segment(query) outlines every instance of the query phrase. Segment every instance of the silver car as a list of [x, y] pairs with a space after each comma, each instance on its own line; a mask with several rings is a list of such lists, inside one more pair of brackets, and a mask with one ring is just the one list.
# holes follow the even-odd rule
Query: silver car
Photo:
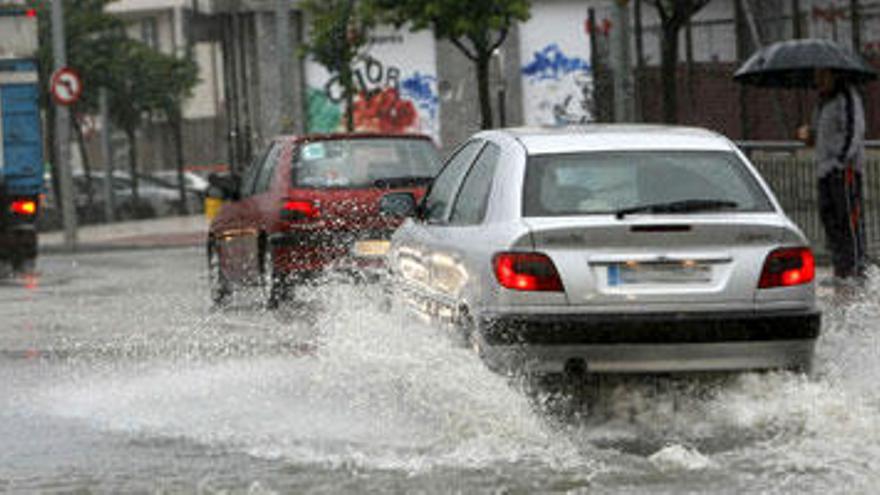
[[815, 302], [814, 259], [805, 236], [787, 216], [754, 167], [730, 140], [707, 130], [681, 127], [596, 125], [575, 128], [498, 130], [479, 133], [462, 145], [447, 162], [420, 205], [404, 194], [387, 195], [382, 207], [386, 214], [411, 216], [393, 236], [389, 259], [392, 286], [399, 298], [430, 318], [452, 321], [492, 368], [543, 374], [576, 370], [594, 373], [653, 373], [784, 368], [806, 371], [810, 366], [821, 321]]

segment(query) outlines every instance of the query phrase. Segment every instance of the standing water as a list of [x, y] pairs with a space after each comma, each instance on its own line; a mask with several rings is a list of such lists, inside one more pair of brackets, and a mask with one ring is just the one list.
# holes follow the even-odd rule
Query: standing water
[[[42, 287], [0, 286], [0, 313], [11, 325], [0, 367], [0, 491], [159, 491], [216, 493], [363, 492], [467, 492], [672, 493], [690, 492], [871, 493], [880, 485], [880, 344], [876, 327], [880, 310], [880, 281], [875, 273], [867, 289], [846, 307], [823, 300], [825, 314], [815, 369], [810, 378], [786, 373], [745, 374], [713, 383], [688, 380], [627, 380], [604, 392], [601, 407], [556, 415], [551, 398], [530, 396], [505, 378], [489, 372], [470, 350], [459, 347], [440, 330], [378, 307], [370, 286], [324, 285], [307, 294], [310, 318], [299, 312], [262, 312], [245, 296], [220, 313], [207, 308], [200, 252], [183, 250], [161, 269], [131, 268], [128, 259], [117, 259], [131, 293], [118, 293], [118, 275], [98, 277], [115, 259], [54, 260], [44, 270]], [[76, 285], [88, 274], [88, 292]]]

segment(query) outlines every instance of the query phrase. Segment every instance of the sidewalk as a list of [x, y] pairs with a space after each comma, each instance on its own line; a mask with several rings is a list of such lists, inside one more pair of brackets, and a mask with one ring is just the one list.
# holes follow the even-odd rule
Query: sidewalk
[[[143, 249], [200, 246], [204, 245], [209, 223], [203, 214], [184, 217], [170, 217], [158, 219], [142, 220], [100, 225], [83, 226], [77, 230], [77, 243], [74, 251], [81, 252], [132, 249]], [[65, 245], [63, 231], [39, 233], [39, 249], [41, 253], [50, 253], [71, 252]]]

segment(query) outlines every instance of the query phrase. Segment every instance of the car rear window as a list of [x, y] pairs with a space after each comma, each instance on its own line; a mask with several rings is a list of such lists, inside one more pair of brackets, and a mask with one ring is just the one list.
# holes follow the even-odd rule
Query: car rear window
[[529, 217], [616, 213], [620, 210], [648, 205], [694, 200], [722, 201], [737, 204], [718, 211], [772, 211], [772, 204], [751, 173], [734, 153], [705, 151], [633, 151], [629, 152], [590, 152], [571, 154], [555, 154], [531, 155], [528, 160], [524, 190], [523, 215]]
[[341, 139], [309, 142], [300, 146], [293, 164], [293, 182], [296, 187], [329, 187], [342, 188], [379, 187], [399, 181], [400, 185], [415, 182], [428, 183], [438, 172], [441, 165], [436, 148], [429, 141], [416, 139], [396, 139], [392, 138], [370, 139]]

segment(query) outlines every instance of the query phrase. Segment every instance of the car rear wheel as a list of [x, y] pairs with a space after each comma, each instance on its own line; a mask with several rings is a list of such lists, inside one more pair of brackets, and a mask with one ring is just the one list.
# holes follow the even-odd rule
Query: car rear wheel
[[208, 248], [208, 262], [209, 286], [211, 301], [215, 306], [221, 307], [226, 304], [231, 293], [231, 287], [222, 269], [218, 252], [215, 245], [211, 243]]
[[279, 303], [286, 295], [286, 289], [283, 279], [276, 269], [274, 255], [270, 246], [265, 246], [261, 249], [260, 262], [260, 281], [261, 299], [264, 306], [268, 309], [273, 309], [277, 308]]

